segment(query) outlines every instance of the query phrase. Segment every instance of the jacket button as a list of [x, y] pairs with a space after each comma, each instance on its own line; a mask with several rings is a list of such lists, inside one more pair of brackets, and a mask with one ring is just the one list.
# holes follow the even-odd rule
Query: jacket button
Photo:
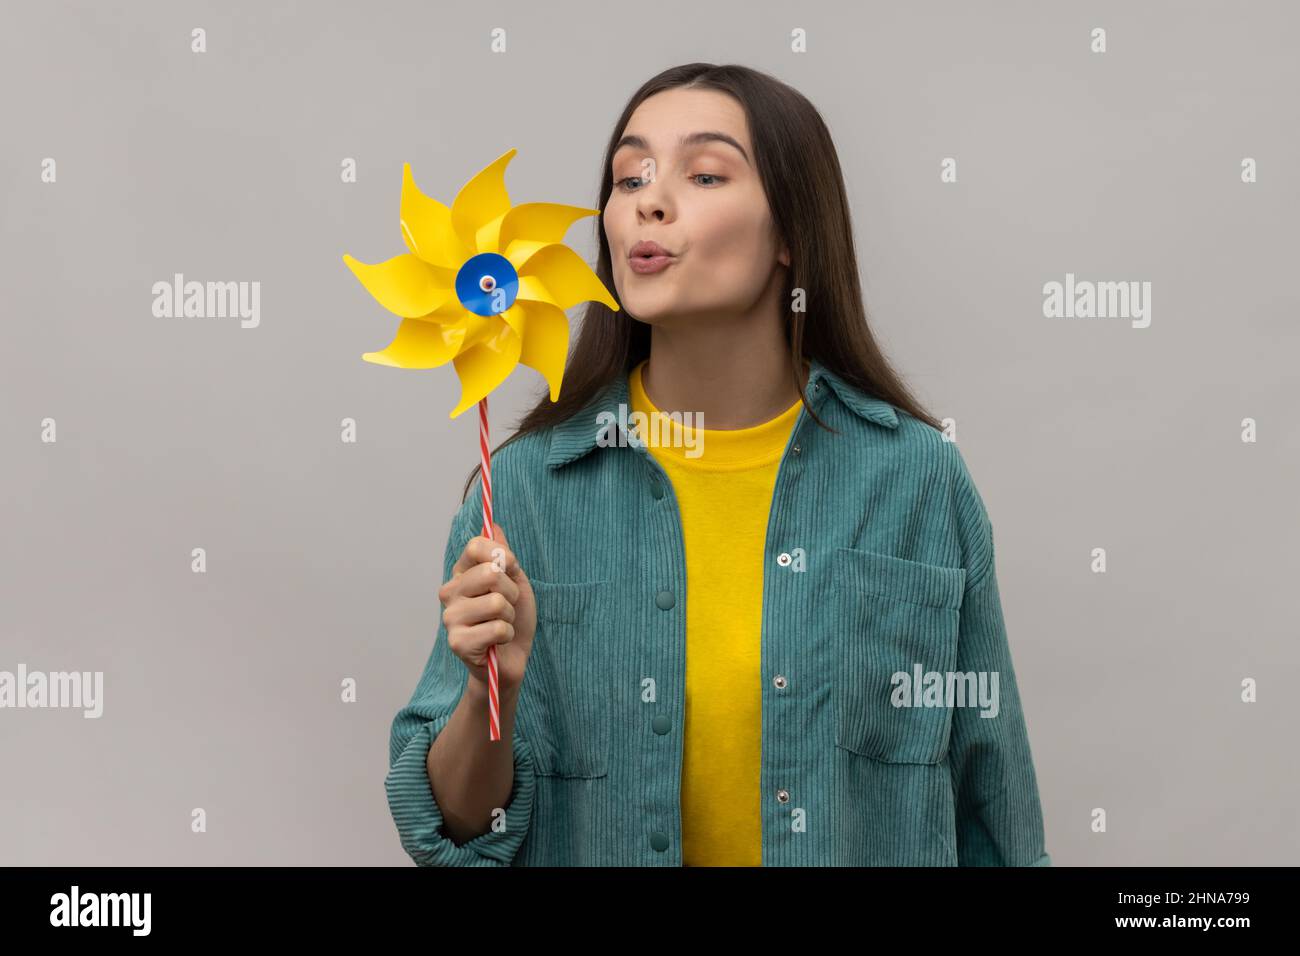
[[778, 556], [777, 561], [780, 566], [785, 567], [790, 565], [792, 561], [791, 554], [783, 552]]
[[650, 841], [651, 846], [655, 851], [662, 852], [667, 851], [669, 844], [669, 839], [667, 835], [657, 831], [651, 834]]
[[779, 789], [776, 795], [778, 802], [784, 804], [789, 802], [790, 798], [789, 792], [783, 789]]
[[785, 689], [788, 683], [787, 678], [783, 675], [778, 674], [773, 679], [773, 684], [776, 689], [781, 690]]
[[658, 500], [663, 498], [665, 493], [662, 484], [659, 480], [656, 479], [651, 481], [650, 492], [654, 499]]
[[792, 449], [794, 455], [798, 456], [801, 452], [801, 448], [799, 444], [795, 444]]
[[675, 604], [675, 598], [672, 590], [662, 590], [657, 593], [656, 599], [656, 603], [659, 608], [663, 610], [671, 609]]
[[656, 715], [652, 721], [652, 728], [654, 732], [659, 735], [664, 735], [670, 732], [671, 726], [671, 718], [666, 715]]

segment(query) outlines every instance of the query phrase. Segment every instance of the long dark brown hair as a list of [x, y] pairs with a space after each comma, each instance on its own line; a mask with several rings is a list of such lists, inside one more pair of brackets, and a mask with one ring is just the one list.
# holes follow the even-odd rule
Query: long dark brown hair
[[[860, 284], [849, 209], [837, 154], [828, 128], [812, 103], [795, 89], [766, 74], [743, 66], [694, 63], [671, 68], [646, 81], [628, 102], [609, 139], [601, 169], [598, 208], [604, 210], [614, 186], [610, 172], [614, 150], [636, 108], [651, 95], [674, 88], [707, 88], [732, 95], [745, 110], [758, 170], [778, 235], [788, 248], [790, 260], [782, 300], [791, 303], [793, 289], [804, 289], [804, 311], [789, 310], [785, 317], [791, 369], [805, 408], [821, 427], [835, 431], [813, 413], [806, 396], [805, 357], [814, 357], [845, 381], [940, 430], [941, 424], [917, 402], [880, 350], [869, 327]], [[617, 376], [625, 375], [650, 354], [650, 326], [598, 302], [588, 302], [563, 377], [559, 400], [551, 402], [545, 388], [537, 404], [522, 417], [500, 449], [530, 432], [553, 426], [584, 410]], [[602, 224], [596, 219], [599, 252], [595, 273], [617, 299], [608, 240]], [[472, 470], [461, 497], [465, 499], [482, 464]]]

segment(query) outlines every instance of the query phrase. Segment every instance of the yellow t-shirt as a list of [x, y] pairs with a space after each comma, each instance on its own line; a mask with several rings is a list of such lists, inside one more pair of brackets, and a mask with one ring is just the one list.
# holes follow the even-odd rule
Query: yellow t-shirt
[[[683, 864], [689, 866], [761, 866], [760, 768], [761, 762], [761, 641], [763, 566], [769, 512], [779, 463], [803, 403], [797, 400], [785, 413], [761, 425], [737, 430], [651, 426], [648, 450], [670, 478], [680, 509], [687, 567], [685, 728], [681, 796]], [[629, 375], [630, 410], [652, 416], [657, 413], [641, 382], [642, 361]]]

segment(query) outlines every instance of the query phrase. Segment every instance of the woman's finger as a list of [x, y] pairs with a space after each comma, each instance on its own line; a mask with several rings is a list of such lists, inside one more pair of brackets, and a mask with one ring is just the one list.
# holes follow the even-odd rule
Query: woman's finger
[[498, 620], [492, 620], [469, 626], [461, 626], [448, 633], [449, 648], [464, 662], [480, 667], [485, 666], [487, 649], [490, 646], [508, 643], [514, 639], [514, 629], [511, 623]]
[[448, 629], [459, 626], [472, 626], [492, 620], [500, 620], [510, 623], [515, 622], [515, 606], [500, 591], [492, 591], [485, 594], [471, 597], [463, 596], [449, 603], [443, 613], [443, 620]]

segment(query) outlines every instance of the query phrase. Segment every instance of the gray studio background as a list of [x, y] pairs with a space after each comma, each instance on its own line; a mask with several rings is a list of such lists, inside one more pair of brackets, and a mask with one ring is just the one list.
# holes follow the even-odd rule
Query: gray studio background
[[[404, 252], [396, 222], [403, 161], [425, 191], [446, 202], [479, 167], [517, 146], [506, 180], [512, 200], [595, 205], [602, 150], [627, 96], [661, 68], [689, 61], [738, 62], [771, 72], [807, 94], [831, 126], [847, 178], [869, 308], [884, 344], [930, 408], [957, 421], [959, 444], [993, 518], [1003, 603], [1042, 793], [1049, 849], [1056, 864], [1294, 864], [1300, 860], [1297, 718], [1300, 439], [1295, 265], [1300, 155], [1298, 12], [1286, 4], [655, 3], [649, 7], [583, 3], [7, 3], [0, 38], [0, 127], [3, 548], [0, 552], [0, 669], [104, 671], [104, 716], [90, 721], [75, 710], [0, 710], [0, 864], [407, 864], [385, 803], [389, 721], [413, 690], [437, 629], [440, 567], [450, 519], [477, 455], [475, 413], [447, 419], [460, 391], [454, 372], [381, 369], [359, 357], [388, 344], [397, 325], [341, 263], [344, 251], [371, 262]], [[1152, 282], [1152, 322], [1045, 319], [1041, 286], [1070, 272], [1082, 279]], [[187, 280], [261, 282], [260, 326], [242, 329], [237, 318], [154, 318], [151, 286], [180, 272]], [[491, 400], [494, 446], [541, 389], [541, 377], [523, 366]], [[577, 223], [566, 241], [592, 261], [595, 218]], [[488, 52], [492, 28], [507, 30], [508, 53]], [[1092, 28], [1107, 29], [1108, 53], [1089, 52]], [[939, 163], [957, 158], [958, 183], [939, 182]], [[1107, 549], [1108, 574], [1091, 573], [1092, 548]], [[1258, 703], [1240, 702], [1244, 677], [1258, 680]], [[1242, 158], [1257, 160], [1259, 182], [1241, 183]], [[344, 158], [358, 161], [359, 182], [339, 182]], [[190, 53], [192, 28], [207, 30], [207, 53]], [[340, 441], [341, 419], [357, 420], [357, 444]], [[207, 549], [207, 573], [191, 573], [192, 548]], [[808, 31], [808, 53], [789, 51], [794, 28]], [[40, 182], [44, 158], [57, 160], [57, 184]], [[1258, 421], [1257, 443], [1239, 440], [1245, 417]], [[40, 441], [43, 419], [57, 420], [57, 444]], [[207, 811], [207, 833], [190, 832], [193, 808]], [[1090, 832], [1095, 807], [1107, 809], [1107, 833]], [[357, 702], [340, 701], [340, 681], [357, 680]]]

